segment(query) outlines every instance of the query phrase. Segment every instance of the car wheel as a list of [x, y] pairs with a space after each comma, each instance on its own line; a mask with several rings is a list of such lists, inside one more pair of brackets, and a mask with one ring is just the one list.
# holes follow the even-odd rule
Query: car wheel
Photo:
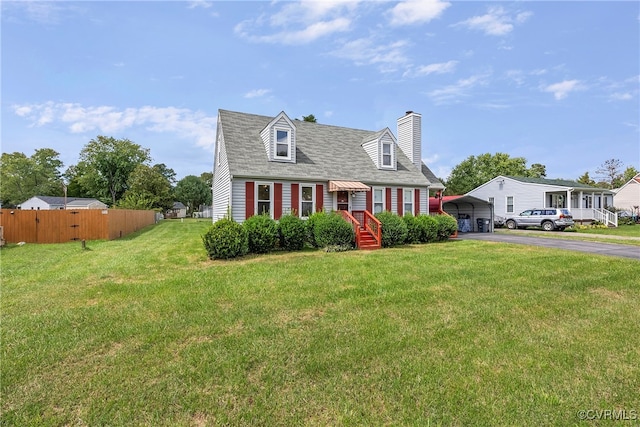
[[506, 225], [508, 229], [517, 229], [517, 225], [515, 221], [511, 220], [510, 220], [506, 222]]
[[543, 230], [546, 231], [553, 231], [554, 229], [554, 225], [553, 223], [549, 221], [545, 221], [542, 225]]

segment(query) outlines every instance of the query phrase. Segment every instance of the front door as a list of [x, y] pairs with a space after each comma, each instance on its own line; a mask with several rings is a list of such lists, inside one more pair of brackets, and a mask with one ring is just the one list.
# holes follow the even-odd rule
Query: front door
[[336, 210], [344, 210], [349, 211], [349, 192], [347, 191], [338, 191], [336, 194]]

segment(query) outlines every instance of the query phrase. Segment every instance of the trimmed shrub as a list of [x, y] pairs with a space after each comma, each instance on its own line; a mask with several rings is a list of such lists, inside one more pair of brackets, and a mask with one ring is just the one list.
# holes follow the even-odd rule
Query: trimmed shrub
[[355, 235], [352, 225], [347, 222], [340, 214], [333, 212], [332, 213], [318, 216], [313, 226], [315, 240], [318, 247], [324, 248], [328, 251], [332, 251], [347, 250], [352, 248], [354, 243]]
[[396, 214], [388, 211], [376, 213], [375, 217], [381, 222], [382, 230], [382, 247], [389, 247], [404, 244], [407, 238], [407, 226], [402, 218]]
[[435, 217], [437, 225], [437, 240], [442, 241], [446, 240], [452, 235], [456, 232], [458, 226], [457, 222], [454, 218], [449, 215], [437, 215]]
[[419, 221], [419, 217], [414, 216], [408, 213], [402, 218], [405, 223], [407, 227], [407, 232], [406, 243], [412, 244], [419, 243], [423, 242], [423, 237], [424, 231]]
[[244, 255], [248, 252], [248, 241], [246, 231], [241, 224], [235, 222], [229, 219], [221, 219], [213, 224], [207, 232], [202, 237], [203, 243], [207, 252], [209, 259], [229, 259]]
[[429, 243], [437, 241], [437, 232], [438, 226], [436, 216], [428, 215], [421, 215], [416, 218], [419, 225], [420, 231], [420, 243]]
[[280, 247], [289, 251], [295, 251], [303, 249], [306, 237], [306, 227], [304, 221], [296, 216], [290, 214], [280, 217], [278, 231], [279, 229]]
[[249, 252], [254, 253], [266, 253], [274, 249], [278, 240], [278, 227], [276, 222], [270, 217], [266, 215], [255, 215], [245, 220], [243, 225], [247, 233]]
[[318, 211], [318, 212], [311, 214], [305, 222], [307, 241], [310, 245], [316, 248], [319, 247], [318, 243], [316, 242], [315, 233], [315, 227], [318, 222], [323, 220], [327, 216], [326, 212], [322, 211]]

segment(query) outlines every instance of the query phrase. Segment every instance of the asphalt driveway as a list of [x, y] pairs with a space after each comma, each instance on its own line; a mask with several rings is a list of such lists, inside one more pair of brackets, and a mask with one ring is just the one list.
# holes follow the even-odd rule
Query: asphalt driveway
[[492, 241], [554, 248], [577, 251], [602, 255], [630, 258], [640, 260], [640, 246], [636, 246], [592, 241], [585, 241], [569, 238], [565, 239], [553, 237], [555, 238], [536, 237], [534, 233], [520, 232], [513, 230], [508, 232], [490, 233], [459, 233], [458, 238], [463, 239]]

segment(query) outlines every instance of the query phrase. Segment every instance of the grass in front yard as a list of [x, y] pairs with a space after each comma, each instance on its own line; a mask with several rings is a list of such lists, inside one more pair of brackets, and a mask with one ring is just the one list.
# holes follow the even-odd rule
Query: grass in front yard
[[578, 410], [640, 409], [640, 310], [640, 262], [522, 246], [468, 240], [374, 251], [279, 253], [224, 262], [207, 260], [200, 238], [210, 223], [166, 221], [127, 238], [109, 242], [89, 242], [84, 252], [78, 243], [2, 248], [2, 325], [1, 404], [3, 425], [204, 425], [208, 424], [263, 425], [409, 424], [416, 425], [579, 425]]

